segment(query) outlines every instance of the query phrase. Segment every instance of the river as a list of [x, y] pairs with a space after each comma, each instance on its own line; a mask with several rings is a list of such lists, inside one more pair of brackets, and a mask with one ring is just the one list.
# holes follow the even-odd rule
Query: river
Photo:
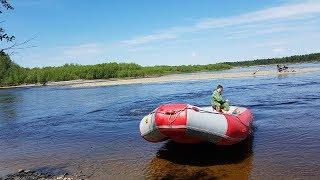
[[[29, 169], [57, 174], [66, 172], [80, 178], [102, 179], [111, 178], [147, 179], [176, 178], [190, 179], [201, 178], [275, 179], [280, 178], [316, 178], [320, 176], [320, 72], [295, 75], [240, 78], [164, 83], [128, 85], [88, 88], [44, 87], [36, 88], [0, 89], [0, 177], [15, 172], [19, 169]], [[162, 103], [181, 102], [201, 106], [209, 105], [211, 92], [217, 84], [222, 84], [225, 88], [224, 96], [228, 98], [231, 104], [251, 108], [254, 115], [254, 127], [253, 136], [245, 141], [234, 146], [220, 147], [209, 144], [188, 145], [178, 144], [169, 141], [155, 144], [147, 142], [139, 135], [139, 123], [141, 118]]]

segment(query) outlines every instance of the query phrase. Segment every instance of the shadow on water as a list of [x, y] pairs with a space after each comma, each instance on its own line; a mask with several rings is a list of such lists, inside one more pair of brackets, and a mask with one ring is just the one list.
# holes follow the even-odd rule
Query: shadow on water
[[232, 146], [218, 146], [211, 143], [189, 144], [182, 144], [176, 143], [172, 141], [169, 141], [165, 144], [160, 149], [157, 153], [157, 157], [159, 158], [168, 160], [177, 164], [187, 165], [202, 166], [225, 164], [236, 163], [240, 162], [245, 158], [252, 154], [252, 138], [251, 138], [239, 143]]
[[249, 177], [252, 167], [252, 146], [253, 136], [244, 141], [235, 145], [229, 146], [219, 146], [208, 143], [194, 144], [180, 144], [169, 141], [162, 146], [157, 153], [156, 157], [151, 160], [146, 168], [145, 175], [147, 179], [210, 179], [229, 178], [246, 179]]

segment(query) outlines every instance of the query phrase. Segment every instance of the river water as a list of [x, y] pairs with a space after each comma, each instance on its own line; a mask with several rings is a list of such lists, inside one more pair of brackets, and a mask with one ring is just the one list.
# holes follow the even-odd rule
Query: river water
[[[29, 169], [58, 174], [67, 172], [80, 178], [100, 179], [115, 178], [142, 179], [181, 178], [185, 179], [204, 178], [272, 179], [285, 178], [312, 178], [316, 179], [320, 177], [320, 72], [299, 75], [255, 77], [236, 79], [228, 79], [150, 84], [128, 85], [92, 88], [76, 88], [54, 87], [12, 89], [0, 90], [0, 177], [21, 169]], [[252, 137], [241, 143], [234, 146], [218, 147], [211, 144], [185, 145], [168, 142], [154, 144], [145, 141], [139, 134], [139, 123], [141, 118], [162, 103], [181, 102], [204, 107], [210, 103], [210, 95], [213, 88], [218, 83], [224, 85], [225, 89], [224, 96], [228, 98], [232, 105], [243, 106], [251, 108], [254, 114], [254, 132]]]

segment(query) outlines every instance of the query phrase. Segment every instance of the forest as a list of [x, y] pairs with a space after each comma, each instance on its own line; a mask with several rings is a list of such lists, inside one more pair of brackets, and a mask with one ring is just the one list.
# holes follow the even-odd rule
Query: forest
[[0, 86], [12, 86], [24, 84], [45, 84], [50, 81], [63, 81], [81, 79], [106, 79], [129, 78], [135, 78], [161, 76], [168, 74], [187, 73], [203, 71], [213, 71], [230, 69], [234, 67], [244, 66], [267, 65], [273, 64], [294, 63], [318, 61], [320, 60], [320, 53], [316, 53], [304, 55], [297, 55], [288, 57], [252, 60], [248, 61], [226, 62], [213, 64], [201, 65], [191, 65], [169, 66], [165, 65], [147, 66], [143, 66], [133, 63], [122, 63], [110, 62], [101, 64], [91, 65], [67, 64], [58, 67], [28, 68], [24, 68], [13, 62], [7, 54], [3, 52], [0, 52]]
[[296, 55], [287, 57], [275, 58], [260, 59], [245, 61], [227, 62], [226, 64], [233, 66], [250, 66], [265, 65], [276, 64], [293, 63], [312, 62], [316, 61], [320, 61], [320, 53], [311, 53], [313, 54], [300, 55]]

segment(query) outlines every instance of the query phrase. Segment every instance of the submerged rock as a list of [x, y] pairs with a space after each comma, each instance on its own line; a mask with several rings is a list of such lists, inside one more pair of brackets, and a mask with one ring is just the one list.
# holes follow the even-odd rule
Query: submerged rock
[[2, 178], [0, 176], [0, 180], [71, 180], [74, 178], [70, 177], [67, 177], [68, 173], [62, 174], [64, 175], [55, 176], [51, 174], [47, 173], [38, 172], [29, 170], [20, 169], [17, 173], [7, 175], [6, 177]]

